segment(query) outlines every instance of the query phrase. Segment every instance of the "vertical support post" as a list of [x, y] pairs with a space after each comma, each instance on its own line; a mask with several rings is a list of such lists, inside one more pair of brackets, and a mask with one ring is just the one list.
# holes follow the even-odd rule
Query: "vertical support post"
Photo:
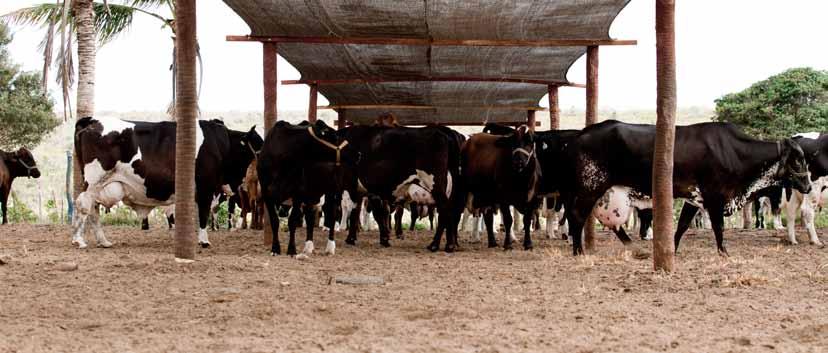
[[[277, 120], [277, 88], [278, 84], [277, 67], [277, 43], [267, 42], [263, 44], [263, 71], [264, 105], [264, 113], [265, 135], [275, 124]], [[270, 246], [273, 241], [273, 236], [270, 224], [267, 208], [265, 206], [263, 221], [263, 242], [265, 246]]]
[[[73, 218], [74, 210], [74, 201], [72, 196], [73, 160], [73, 153], [71, 150], [67, 150], [66, 153], [67, 160], [66, 181], [65, 185], [66, 189], [65, 195], [67, 200], [67, 223], [71, 224]], [[79, 192], [82, 190], [78, 190]]]
[[[599, 46], [589, 46], [587, 49], [587, 72], [586, 103], [585, 126], [591, 125], [597, 122], [598, 100], [598, 66], [599, 62], [598, 58]], [[590, 213], [584, 225], [584, 243], [586, 251], [593, 251], [595, 244], [595, 220]]]
[[340, 130], [345, 128], [346, 126], [346, 110], [344, 109], [340, 109], [339, 111], [338, 109], [337, 125], [337, 129]]
[[195, 186], [196, 134], [198, 127], [198, 110], [196, 48], [196, 0], [175, 0], [175, 11], [176, 19], [175, 23], [176, 35], [175, 55], [176, 65], [175, 80], [176, 84], [175, 101], [175, 114], [177, 121], [176, 129], [175, 168], [176, 219], [175, 232], [175, 258], [187, 261], [194, 260], [195, 252], [197, 221], [197, 213]]
[[535, 131], [536, 119], [536, 111], [534, 110], [528, 110], [527, 113], [527, 124], [529, 128], [530, 131]]
[[548, 95], [550, 126], [549, 130], [558, 130], [560, 127], [560, 112], [559, 101], [558, 86], [554, 85], [548, 85]]
[[653, 260], [654, 270], [670, 272], [674, 270], [674, 254], [675, 250], [673, 228], [673, 179], [676, 101], [675, 23], [675, 0], [656, 0], [656, 21], [657, 113], [656, 132], [653, 161], [654, 238], [653, 243]]
[[312, 123], [317, 121], [317, 102], [318, 92], [316, 84], [310, 84], [309, 86], [310, 90], [308, 114], [308, 121]]

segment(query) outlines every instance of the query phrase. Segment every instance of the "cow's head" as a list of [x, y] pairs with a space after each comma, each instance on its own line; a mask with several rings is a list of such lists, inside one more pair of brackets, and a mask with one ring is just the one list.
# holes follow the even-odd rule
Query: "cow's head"
[[254, 124], [246, 134], [244, 139], [244, 143], [246, 143], [254, 154], [258, 154], [262, 147], [264, 142], [262, 138], [255, 129], [256, 127]]
[[21, 146], [18, 150], [7, 155], [7, 164], [9, 168], [13, 173], [14, 176], [26, 176], [32, 178], [39, 178], [40, 174], [33, 156], [29, 150]]
[[511, 150], [512, 162], [513, 168], [519, 173], [521, 173], [534, 163], [535, 163], [536, 157], [535, 153], [534, 134], [527, 126], [523, 125], [518, 128], [513, 133], [502, 138], [497, 141], [497, 144], [503, 147], [509, 148]]
[[779, 168], [777, 171], [776, 177], [785, 181], [789, 182], [792, 187], [804, 194], [810, 193], [811, 187], [810, 175], [805, 154], [799, 145], [791, 139], [786, 139], [779, 145], [781, 157]]

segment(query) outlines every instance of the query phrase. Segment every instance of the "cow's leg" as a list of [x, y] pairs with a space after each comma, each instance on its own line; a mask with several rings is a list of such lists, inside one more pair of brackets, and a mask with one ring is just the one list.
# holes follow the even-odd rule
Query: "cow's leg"
[[141, 228], [143, 230], [149, 230], [149, 224], [148, 217], [146, 217], [142, 219], [142, 223]]
[[7, 204], [10, 191], [4, 186], [0, 186], [0, 198], [0, 202], [2, 202], [2, 204], [0, 204], [0, 212], [2, 212], [2, 224], [7, 224], [8, 222]]
[[[294, 199], [293, 204], [290, 211], [288, 219], [288, 228], [289, 236], [286, 255], [293, 256], [297, 254], [296, 250], [295, 241], [295, 233], [297, 228], [301, 227], [303, 222], [303, 218], [302, 205], [298, 201]], [[308, 226], [312, 226], [312, 224]]]
[[196, 190], [197, 197], [196, 204], [197, 202], [199, 227], [198, 234], [198, 244], [203, 248], [208, 248], [211, 246], [207, 232], [208, 220], [209, 222], [212, 207], [213, 197], [209, 192], [205, 195], [201, 194]]
[[751, 206], [754, 218], [754, 227], [757, 229], [764, 229], [764, 218], [762, 212], [762, 202], [760, 196], [751, 202]]
[[443, 232], [444, 229], [441, 229], [439, 225], [441, 222], [440, 223], [438, 219], [438, 228], [436, 232], [434, 234], [432, 242], [427, 246], [427, 249], [432, 252], [435, 252], [439, 250], [440, 244], [442, 240]]
[[336, 206], [342, 207], [342, 198], [340, 193], [335, 193], [330, 195], [331, 202], [327, 202], [323, 207], [323, 212], [332, 216], [328, 217], [325, 217], [325, 224], [328, 228], [328, 238], [325, 251], [325, 255], [334, 255], [336, 247], [335, 238], [335, 231], [337, 219], [336, 214], [338, 207]]
[[363, 207], [361, 201], [355, 203], [355, 206], [352, 210], [350, 214], [350, 218], [348, 230], [348, 235], [346, 239], [346, 244], [351, 245], [356, 245], [357, 233], [359, 228], [362, 211]]
[[376, 197], [372, 197], [372, 213], [380, 228], [379, 235], [380, 245], [384, 247], [390, 247], [390, 210], [387, 202]]
[[404, 239], [403, 235], [402, 222], [404, 211], [404, 207], [401, 205], [396, 205], [394, 209], [394, 216], [395, 226], [394, 224], [395, 234], [397, 239]]
[[741, 211], [742, 215], [742, 228], [746, 230], [750, 230], [753, 225], [753, 213], [751, 208], [747, 207], [743, 207]]
[[598, 195], [583, 195], [576, 198], [575, 202], [566, 202], [567, 208], [565, 213], [569, 226], [569, 235], [572, 239], [573, 253], [574, 256], [584, 255], [584, 250], [582, 240], [583, 228], [588, 217], [592, 217], [592, 210], [598, 198], [603, 195], [603, 193]]
[[498, 245], [496, 241], [494, 229], [494, 208], [486, 208], [483, 214], [483, 221], [485, 225], [487, 236], [488, 247], [491, 248], [497, 247]]
[[642, 240], [651, 240], [653, 237], [652, 223], [653, 221], [653, 209], [643, 209], [638, 211], [639, 219], [639, 235]]
[[[113, 244], [109, 241], [106, 238], [100, 223], [100, 217], [99, 212], [91, 212], [89, 219], [92, 223], [93, 229], [96, 239], [97, 247], [106, 248], [110, 248]], [[98, 206], [96, 204], [95, 209], [98, 209]]]
[[[303, 206], [304, 216], [307, 232], [306, 241], [301, 255], [308, 256], [312, 255], [314, 250], [313, 235], [314, 227], [317, 221], [317, 214], [318, 214], [316, 206], [308, 204]], [[326, 216], [326, 224], [327, 222], [327, 218], [331, 218]]]
[[[814, 223], [816, 211], [816, 207], [813, 194], [804, 195], [804, 196], [801, 208], [801, 216], [809, 235], [809, 239], [811, 244], [819, 246], [823, 246], [822, 242], [820, 241], [816, 232]], [[811, 192], [816, 194], [817, 198], [822, 190], [816, 190]]]
[[612, 229], [617, 238], [625, 245], [631, 244], [632, 240], [626, 232], [623, 227], [623, 225], [619, 225], [614, 229]]
[[164, 208], [166, 219], [167, 217], [168, 224], [168, 228], [170, 229], [174, 229], [175, 223], [175, 205], [171, 205]]
[[234, 221], [235, 216], [236, 202], [234, 197], [229, 197], [227, 203], [228, 201], [228, 207], [227, 220], [228, 230], [230, 230], [234, 228], [233, 219]]
[[723, 207], [720, 205], [716, 205], [715, 204], [707, 208], [711, 219], [711, 225], [713, 229], [716, 241], [718, 251], [720, 256], [729, 256], [728, 252], [724, 246], [723, 236], [724, 224], [724, 216]]
[[[411, 203], [409, 209], [410, 209], [411, 221], [410, 220], [409, 230], [412, 231], [416, 230], [416, 225], [418, 220], [420, 216], [419, 211], [419, 207], [416, 203], [412, 202]], [[433, 230], [433, 226], [432, 229], [430, 230]]]
[[679, 218], [676, 230], [674, 236], [674, 242], [675, 250], [677, 253], [679, 246], [682, 237], [687, 230], [694, 219], [699, 210], [699, 208], [687, 202], [684, 202]]
[[513, 220], [510, 208], [509, 206], [501, 206], [501, 214], [504, 228], [505, 232], [504, 237], [504, 242], [503, 246], [504, 250], [512, 250], [512, 243], [515, 239], [513, 233]]
[[83, 191], [77, 198], [74, 203], [75, 207], [73, 218], [74, 234], [73, 232], [72, 244], [77, 245], [79, 249], [85, 249], [88, 245], [84, 238], [84, 233], [87, 221], [89, 220], [89, 215], [93, 212], [98, 213], [97, 203], [94, 200], [95, 197], [88, 191]]
[[518, 225], [523, 223], [522, 221], [523, 215], [518, 211], [517, 207], [511, 207], [512, 225], [512, 232], [510, 233], [512, 238], [512, 241], [517, 241], [516, 237], [513, 235], [516, 233], [521, 230], [519, 229], [520, 225]]
[[481, 216], [483, 216], [479, 214], [477, 215], [472, 215], [471, 234], [472, 242], [476, 243], [480, 242], [480, 234]]
[[798, 244], [796, 237], [796, 230], [795, 232], [797, 211], [800, 209], [802, 201], [801, 194], [795, 192], [790, 198], [787, 203], [786, 208], [786, 215], [788, 235], [788, 240], [790, 244], [794, 245]]
[[[528, 207], [524, 209], [523, 226], [524, 224], [524, 235], [523, 244], [524, 250], [533, 250], [533, 243], [531, 238], [532, 226], [533, 221], [535, 221], [535, 213], [532, 207]], [[534, 224], [538, 224], [537, 220]]]

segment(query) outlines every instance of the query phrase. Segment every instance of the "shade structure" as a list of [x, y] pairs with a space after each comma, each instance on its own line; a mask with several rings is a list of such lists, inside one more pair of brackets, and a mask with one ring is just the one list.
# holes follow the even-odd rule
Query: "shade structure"
[[[568, 68], [586, 52], [586, 45], [465, 45], [464, 41], [528, 43], [534, 41], [566, 40], [609, 41], [609, 26], [630, 0], [497, 0], [475, 1], [433, 0], [410, 1], [382, 0], [224, 0], [250, 27], [252, 36], [263, 38], [281, 37], [293, 39], [279, 43], [279, 53], [300, 72], [303, 80], [363, 79], [370, 82], [319, 85], [318, 89], [334, 106], [375, 105], [428, 106], [434, 109], [348, 109], [348, 120], [362, 123], [371, 121], [381, 112], [390, 111], [398, 117], [400, 123], [499, 121], [513, 121], [527, 118], [526, 108], [537, 107], [541, 98], [548, 92], [548, 85], [533, 83], [501, 82], [497, 80], [530, 80], [565, 85]], [[390, 39], [370, 44], [321, 43], [326, 38], [347, 41], [351, 39]], [[410, 39], [416, 41], [393, 45], [391, 39]], [[314, 38], [313, 44], [301, 43], [301, 38]]]

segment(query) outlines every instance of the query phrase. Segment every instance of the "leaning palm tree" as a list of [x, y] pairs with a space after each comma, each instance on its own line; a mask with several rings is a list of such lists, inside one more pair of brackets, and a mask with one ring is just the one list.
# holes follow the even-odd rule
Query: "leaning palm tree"
[[[41, 46], [44, 52], [43, 84], [45, 89], [54, 51], [57, 50], [56, 61], [57, 72], [56, 80], [61, 86], [64, 99], [64, 112], [71, 112], [71, 103], [69, 99], [69, 92], [75, 84], [74, 62], [72, 53], [77, 45], [79, 62], [92, 63], [78, 68], [78, 113], [81, 117], [90, 115], [94, 110], [93, 100], [79, 101], [83, 97], [88, 96], [94, 81], [94, 59], [96, 36], [98, 45], [103, 45], [111, 41], [130, 28], [135, 16], [146, 16], [158, 20], [162, 29], [171, 30], [173, 41], [175, 37], [175, 4], [174, 0], [123, 0], [118, 3], [111, 3], [107, 1], [79, 0], [66, 1], [58, 0], [54, 3], [44, 3], [20, 9], [1, 16], [12, 23], [45, 27], [46, 31]], [[173, 98], [167, 113], [173, 113], [175, 90], [174, 80], [175, 64], [174, 59], [170, 69], [173, 73]], [[55, 50], [52, 39], [57, 36], [61, 37], [61, 46]], [[173, 17], [165, 16], [165, 12], [169, 12]], [[87, 80], [79, 80], [81, 76]], [[199, 64], [201, 59], [198, 54]]]

